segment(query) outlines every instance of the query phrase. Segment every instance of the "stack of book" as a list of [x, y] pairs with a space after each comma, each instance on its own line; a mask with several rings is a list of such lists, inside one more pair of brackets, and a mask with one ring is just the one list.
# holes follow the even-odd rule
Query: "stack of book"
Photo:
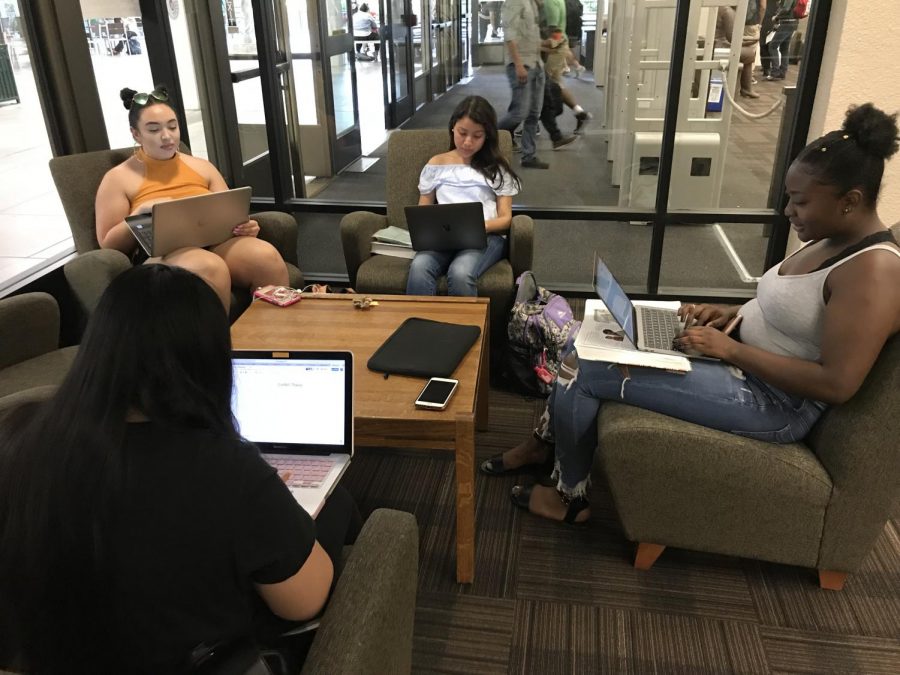
[[370, 251], [374, 254], [386, 255], [411, 259], [415, 256], [415, 251], [412, 247], [409, 232], [405, 229], [395, 226], [390, 226], [374, 233]]

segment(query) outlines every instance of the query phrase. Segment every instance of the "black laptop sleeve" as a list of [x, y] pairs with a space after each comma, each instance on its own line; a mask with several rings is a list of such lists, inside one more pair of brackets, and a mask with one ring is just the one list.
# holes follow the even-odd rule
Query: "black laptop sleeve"
[[367, 365], [370, 370], [391, 374], [427, 377], [449, 377], [480, 335], [480, 328], [476, 326], [439, 322], [420, 318], [409, 318], [401, 324], [370, 358]]

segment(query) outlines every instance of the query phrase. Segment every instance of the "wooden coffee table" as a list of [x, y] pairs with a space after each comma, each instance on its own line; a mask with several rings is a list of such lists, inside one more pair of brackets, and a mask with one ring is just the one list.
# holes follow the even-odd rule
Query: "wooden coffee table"
[[[380, 303], [365, 310], [355, 308], [352, 301], [363, 296], [357, 295], [305, 295], [303, 300], [289, 307], [282, 308], [260, 301], [255, 302], [231, 328], [234, 349], [277, 350], [348, 350], [354, 354], [355, 396], [354, 400], [355, 442], [357, 446], [404, 447], [449, 450], [455, 452], [457, 529], [457, 580], [461, 583], [471, 583], [474, 575], [474, 431], [486, 429], [488, 421], [489, 353], [488, 298], [477, 298], [394, 296], [369, 296]], [[424, 383], [424, 379], [392, 375], [388, 377], [368, 370], [366, 361], [404, 320], [414, 317], [478, 326], [482, 334], [452, 375], [460, 384], [446, 409], [439, 411], [418, 410], [413, 404]]]

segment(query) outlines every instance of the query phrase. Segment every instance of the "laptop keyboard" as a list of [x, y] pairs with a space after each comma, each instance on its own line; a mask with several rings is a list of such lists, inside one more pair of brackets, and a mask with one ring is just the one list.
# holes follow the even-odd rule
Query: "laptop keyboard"
[[319, 487], [335, 465], [337, 460], [332, 457], [321, 457], [272, 454], [266, 453], [262, 457], [283, 476], [288, 475], [285, 482], [288, 487], [315, 488]]
[[153, 241], [152, 226], [148, 225], [137, 225], [132, 229], [132, 233], [139, 239], [146, 251], [151, 251], [152, 249]]
[[642, 324], [642, 336], [645, 347], [669, 350], [675, 349], [673, 340], [682, 330], [677, 314], [670, 310], [660, 309], [649, 309], [642, 306], [640, 313]]

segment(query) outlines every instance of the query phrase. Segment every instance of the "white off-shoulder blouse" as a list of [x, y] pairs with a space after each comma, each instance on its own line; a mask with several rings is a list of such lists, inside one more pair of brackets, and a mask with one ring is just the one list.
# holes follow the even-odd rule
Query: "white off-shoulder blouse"
[[496, 197], [501, 196], [513, 196], [519, 192], [515, 182], [507, 172], [501, 168], [498, 185], [491, 185], [485, 176], [469, 165], [461, 164], [439, 165], [426, 164], [421, 173], [418, 188], [421, 195], [436, 193], [436, 202], [443, 204], [469, 202], [482, 202], [485, 221], [498, 217]]

